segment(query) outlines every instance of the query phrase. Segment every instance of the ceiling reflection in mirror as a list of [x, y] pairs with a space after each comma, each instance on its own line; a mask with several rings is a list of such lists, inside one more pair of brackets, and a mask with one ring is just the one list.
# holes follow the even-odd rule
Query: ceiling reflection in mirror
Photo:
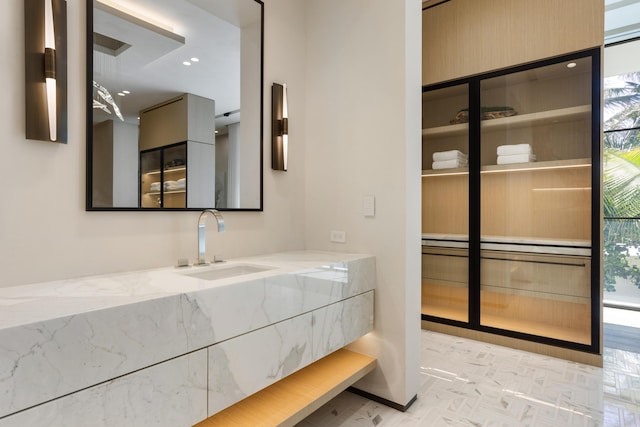
[[215, 208], [219, 209], [262, 210], [262, 71], [263, 3], [257, 0], [88, 0], [88, 40], [92, 50], [88, 52], [88, 171], [87, 209], [92, 210], [150, 210]]

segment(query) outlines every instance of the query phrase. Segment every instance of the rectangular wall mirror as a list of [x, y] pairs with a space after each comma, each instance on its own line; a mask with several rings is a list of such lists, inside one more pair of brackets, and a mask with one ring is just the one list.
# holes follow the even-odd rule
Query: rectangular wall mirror
[[263, 36], [264, 6], [261, 0], [87, 0], [87, 210], [198, 210], [206, 208], [225, 210], [262, 210], [262, 176]]

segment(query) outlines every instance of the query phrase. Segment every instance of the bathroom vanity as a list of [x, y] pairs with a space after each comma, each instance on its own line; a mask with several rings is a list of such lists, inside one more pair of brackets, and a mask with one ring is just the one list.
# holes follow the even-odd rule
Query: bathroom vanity
[[95, 426], [191, 426], [347, 345], [373, 329], [373, 292], [375, 285], [375, 258], [371, 256], [304, 251], [245, 258], [205, 267], [167, 268], [29, 285], [0, 289], [0, 427], [33, 425], [44, 426], [90, 425]]

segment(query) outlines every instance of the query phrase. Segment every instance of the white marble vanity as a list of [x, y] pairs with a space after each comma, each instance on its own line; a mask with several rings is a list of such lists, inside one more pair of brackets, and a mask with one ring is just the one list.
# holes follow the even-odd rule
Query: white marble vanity
[[304, 251], [269, 255], [236, 260], [208, 267], [169, 268], [37, 284], [0, 289], [0, 426], [190, 426], [359, 338], [373, 329], [373, 290], [375, 286], [375, 258], [371, 256]]

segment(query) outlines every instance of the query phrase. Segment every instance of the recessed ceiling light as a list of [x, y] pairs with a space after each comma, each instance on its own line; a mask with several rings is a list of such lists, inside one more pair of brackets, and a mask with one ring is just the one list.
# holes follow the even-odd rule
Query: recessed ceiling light
[[199, 58], [195, 57], [192, 57], [191, 60], [193, 62], [199, 62]]
[[121, 92], [120, 91], [117, 95], [124, 97], [125, 95], [125, 93]]
[[131, 92], [127, 90], [123, 90], [122, 93], [125, 94], [130, 94]]
[[577, 66], [578, 65], [574, 62], [571, 62], [567, 64], [568, 69], [569, 68], [573, 68]]
[[188, 66], [192, 65], [190, 64], [192, 63], [188, 61], [184, 61], [183, 64], [183, 65]]

